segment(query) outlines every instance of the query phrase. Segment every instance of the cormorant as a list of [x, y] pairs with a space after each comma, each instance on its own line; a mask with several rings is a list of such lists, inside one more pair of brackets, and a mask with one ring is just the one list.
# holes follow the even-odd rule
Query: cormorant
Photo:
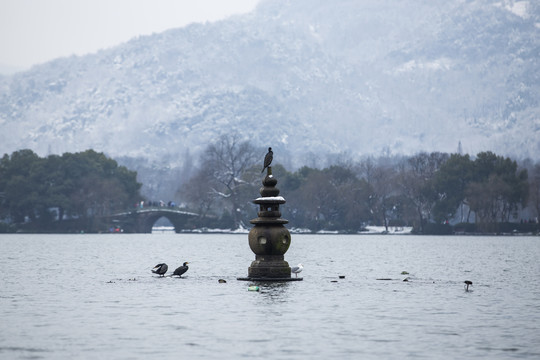
[[188, 271], [189, 267], [187, 266], [188, 262], [184, 262], [182, 266], [181, 266], [174, 270], [173, 276], [176, 275], [181, 277], [181, 275]]
[[161, 264], [157, 264], [151, 271], [163, 277], [167, 271], [168, 269], [168, 265], [164, 263], [159, 263]]
[[264, 161], [264, 166], [261, 172], [262, 174], [266, 168], [270, 165], [273, 159], [273, 155], [272, 148], [270, 147], [268, 148], [268, 152], [265, 156]]
[[296, 266], [291, 268], [291, 272], [295, 274], [297, 278], [297, 274], [301, 272], [302, 272], [303, 268], [303, 265], [301, 263]]

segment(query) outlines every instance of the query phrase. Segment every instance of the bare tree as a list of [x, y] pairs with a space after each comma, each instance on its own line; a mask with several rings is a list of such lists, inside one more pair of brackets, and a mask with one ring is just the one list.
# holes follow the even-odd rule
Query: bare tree
[[245, 200], [242, 195], [244, 193], [241, 188], [254, 185], [251, 180], [253, 177], [248, 174], [260, 160], [262, 164], [261, 152], [247, 141], [241, 141], [236, 134], [221, 136], [218, 141], [208, 146], [203, 155], [202, 168], [211, 178], [211, 188], [208, 189], [214, 196], [226, 200], [230, 207], [230, 211], [236, 228], [241, 224], [241, 213], [243, 208], [247, 205]]
[[396, 171], [390, 167], [379, 166], [375, 170], [373, 174], [371, 185], [372, 192], [370, 196], [371, 213], [382, 223], [388, 233], [389, 220], [389, 216], [394, 207], [394, 200], [398, 195], [395, 188]]
[[448, 159], [448, 155], [443, 153], [435, 152], [431, 153], [420, 153], [410, 158], [400, 166], [400, 180], [401, 190], [403, 194], [414, 207], [419, 220], [418, 229], [422, 233], [425, 223], [431, 218], [433, 209], [438, 199], [438, 195], [434, 188], [433, 181], [436, 173], [440, 168]]
[[202, 168], [186, 183], [182, 185], [181, 189], [178, 191], [179, 195], [188, 203], [193, 205], [190, 206], [199, 214], [199, 221], [203, 224], [211, 211], [216, 199], [213, 192], [209, 191], [214, 185], [212, 182], [212, 176], [208, 168]]
[[389, 164], [377, 164], [370, 156], [359, 163], [357, 170], [362, 178], [366, 181], [369, 190], [368, 203], [369, 211], [376, 222], [385, 226], [386, 231], [388, 231], [389, 221], [389, 217], [394, 208], [395, 200], [399, 195], [396, 190], [396, 172], [393, 166]]

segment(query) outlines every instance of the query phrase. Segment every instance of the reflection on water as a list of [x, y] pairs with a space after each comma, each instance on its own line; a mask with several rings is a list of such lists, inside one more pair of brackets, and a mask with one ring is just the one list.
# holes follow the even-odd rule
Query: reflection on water
[[291, 284], [290, 282], [253, 282], [249, 284], [259, 286], [261, 295], [260, 297], [264, 302], [264, 303], [268, 302], [269, 304], [282, 302], [286, 302], [290, 300], [287, 290]]
[[[0, 235], [0, 262], [2, 266], [0, 296], [0, 358], [13, 359], [122, 358], [143, 358], [147, 357], [204, 359], [209, 358], [256, 358], [319, 359], [331, 357], [346, 358], [539, 358], [540, 288], [540, 237], [451, 237], [294, 235], [286, 260], [291, 264], [303, 263], [302, 281], [278, 283], [255, 283], [235, 280], [245, 275], [254, 256], [249, 248], [246, 235], [128, 234], [101, 235]], [[190, 269], [182, 278], [160, 277], [150, 272], [155, 263], [166, 262], [173, 270], [185, 261], [190, 262]], [[472, 291], [464, 291], [464, 280], [473, 280]], [[257, 285], [261, 291], [248, 291], [249, 285]]]

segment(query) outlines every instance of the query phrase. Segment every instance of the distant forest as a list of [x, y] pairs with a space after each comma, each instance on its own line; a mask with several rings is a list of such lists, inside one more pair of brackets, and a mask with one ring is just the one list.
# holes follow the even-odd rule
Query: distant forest
[[[282, 217], [289, 220], [288, 228], [337, 231], [344, 233], [357, 233], [369, 225], [388, 226], [412, 226], [415, 233], [432, 234], [471, 233], [509, 233], [513, 232], [538, 233], [540, 208], [540, 164], [527, 159], [520, 162], [488, 152], [482, 152], [473, 157], [467, 154], [427, 153], [422, 152], [412, 156], [395, 156], [365, 157], [358, 160], [342, 159], [324, 168], [303, 167], [291, 172], [279, 164], [279, 154], [275, 155], [272, 170], [280, 192], [287, 202], [281, 206]], [[76, 219], [91, 222], [99, 217], [130, 209], [141, 202], [150, 203], [140, 194], [141, 184], [136, 181], [137, 174], [102, 154], [91, 150], [75, 154], [51, 155], [42, 159], [30, 150], [21, 150], [0, 159], [0, 231], [55, 229], [56, 223]], [[201, 156], [193, 176], [178, 189], [176, 201], [183, 209], [199, 214], [188, 225], [187, 230], [210, 228], [234, 229], [251, 226], [249, 220], [257, 217], [257, 208], [251, 201], [258, 196], [264, 174], [260, 174], [265, 150], [229, 134], [209, 144]]]
[[[322, 169], [304, 166], [292, 173], [279, 164], [279, 155], [274, 156], [273, 174], [278, 180], [277, 186], [287, 201], [281, 208], [282, 216], [290, 221], [289, 227], [308, 229], [312, 231], [327, 230], [355, 233], [360, 231], [367, 225], [392, 226], [412, 226], [416, 233], [488, 232], [493, 233], [518, 231], [527, 232], [538, 232], [538, 217], [540, 213], [540, 164], [527, 159], [520, 165], [514, 160], [488, 152], [481, 152], [473, 158], [467, 154], [427, 153], [422, 152], [412, 156], [396, 156], [366, 157], [357, 161], [346, 159]], [[251, 200], [257, 196], [261, 183], [262, 158], [266, 150], [253, 146], [249, 141], [240, 141], [233, 136], [224, 136], [207, 147], [199, 162], [200, 166], [190, 181], [179, 189], [179, 195], [189, 209], [201, 215], [197, 227], [212, 225], [218, 227], [249, 227], [249, 220], [255, 218], [257, 211]]]

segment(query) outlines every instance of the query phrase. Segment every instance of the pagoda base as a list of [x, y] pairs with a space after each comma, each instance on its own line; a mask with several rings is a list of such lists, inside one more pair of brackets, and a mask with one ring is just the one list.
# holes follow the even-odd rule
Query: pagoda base
[[284, 255], [257, 255], [255, 261], [253, 261], [248, 269], [248, 277], [240, 277], [236, 280], [245, 281], [274, 282], [300, 281], [304, 278], [295, 277], [291, 277], [291, 269], [288, 263], [284, 259]]

